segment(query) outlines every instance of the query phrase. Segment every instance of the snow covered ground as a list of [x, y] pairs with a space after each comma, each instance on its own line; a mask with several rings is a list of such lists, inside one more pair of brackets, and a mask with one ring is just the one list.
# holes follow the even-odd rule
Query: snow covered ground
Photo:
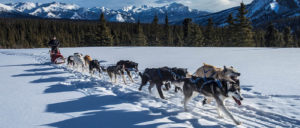
[[[135, 76], [135, 82], [125, 86], [120, 80], [118, 84], [112, 84], [106, 74], [102, 74], [103, 77], [92, 77], [86, 72], [79, 72], [64, 65], [54, 65], [50, 63], [48, 49], [18, 49], [8, 50], [0, 49], [0, 61], [0, 126], [7, 128], [56, 127], [65, 128], [86, 128], [139, 127], [228, 127], [236, 127], [230, 119], [226, 118], [222, 119], [218, 118], [214, 104], [202, 106], [201, 95], [188, 104], [190, 112], [185, 112], [181, 103], [183, 97], [181, 93], [174, 93], [173, 90], [164, 93], [168, 100], [161, 100], [155, 89], [151, 95], [145, 86], [142, 91], [138, 91], [140, 81], [139, 77]], [[177, 67], [186, 67], [192, 73], [205, 62], [217, 66], [233, 66], [242, 73], [241, 84], [244, 100], [241, 106], [235, 105], [232, 100], [227, 100], [226, 105], [234, 116], [243, 123], [240, 127], [300, 127], [300, 78], [299, 49], [253, 48], [196, 48], [118, 47], [91, 47], [87, 48], [62, 48], [61, 51], [65, 57], [76, 52], [90, 55], [94, 58], [100, 60], [102, 65], [108, 65], [113, 64], [122, 59], [129, 59], [139, 63], [139, 69], [142, 70], [147, 67], [160, 67], [164, 66]]]

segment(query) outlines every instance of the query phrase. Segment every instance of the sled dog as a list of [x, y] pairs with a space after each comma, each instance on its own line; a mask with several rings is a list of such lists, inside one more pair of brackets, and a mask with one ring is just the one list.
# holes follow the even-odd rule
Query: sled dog
[[[171, 68], [167, 67], [162, 67], [164, 68], [168, 68], [166, 69], [170, 70], [175, 74], [177, 78], [189, 78], [191, 75], [188, 73], [187, 68], [179, 68], [175, 67]], [[170, 81], [172, 82], [167, 82], [165, 85], [165, 90], [169, 90], [171, 88], [171, 84], [175, 85], [175, 92], [179, 92], [177, 91], [180, 90], [182, 91], [183, 84], [179, 83], [176, 81]]]
[[85, 55], [84, 58], [85, 66], [88, 67], [89, 67], [89, 65], [92, 60], [92, 59], [89, 55]]
[[[238, 86], [239, 85], [239, 81], [238, 76], [240, 76], [240, 73], [235, 69], [232, 66], [228, 68], [225, 65], [223, 69], [222, 68], [218, 68], [214, 66], [204, 63], [203, 62], [203, 66], [197, 69], [195, 73], [194, 72], [194, 76], [205, 78], [211, 77], [217, 80], [227, 80], [233, 82], [238, 82]], [[203, 101], [203, 105], [210, 102], [210, 99], [208, 99], [205, 97]]]
[[99, 73], [99, 77], [101, 77], [100, 73], [101, 75], [101, 69], [100, 64], [98, 60], [91, 60], [89, 63], [89, 71], [92, 76], [95, 72], [96, 71]]
[[[113, 66], [109, 66], [105, 69], [102, 70], [106, 71], [110, 78], [112, 83], [117, 83], [117, 76], [119, 75], [123, 76], [121, 77], [123, 77], [123, 79], [124, 84], [127, 84], [125, 80], [124, 75], [121, 75], [122, 74], [121, 72], [124, 70], [124, 66], [119, 65], [115, 65]], [[113, 80], [114, 78], [114, 82]]]
[[132, 61], [126, 60], [121, 60], [119, 61], [118, 61], [116, 65], [122, 67], [122, 70], [119, 70], [122, 72], [120, 72], [122, 76], [124, 82], [125, 80], [124, 72], [126, 72], [132, 82], [134, 82], [133, 77], [132, 79], [131, 71], [139, 72], [138, 71], [138, 63]]
[[204, 95], [206, 97], [211, 98], [215, 100], [217, 105], [217, 110], [219, 117], [223, 117], [223, 113], [228, 117], [233, 120], [235, 124], [237, 124], [238, 125], [242, 123], [240, 122], [234, 118], [224, 105], [224, 100], [231, 97], [238, 105], [241, 105], [241, 102], [243, 99], [240, 93], [240, 88], [236, 83], [225, 80], [216, 80], [213, 78], [191, 77], [193, 78], [189, 78], [181, 79], [181, 82], [184, 82], [183, 88], [184, 98], [183, 102], [185, 111], [187, 111], [187, 103], [193, 98], [199, 94], [199, 93]]
[[164, 99], [166, 99], [165, 98], [162, 91], [161, 87], [168, 82], [170, 82], [174, 81], [178, 79], [176, 75], [172, 71], [165, 67], [161, 68], [146, 68], [143, 73], [140, 72], [139, 74], [142, 80], [141, 84], [139, 88], [140, 92], [141, 91], [143, 86], [145, 86], [149, 81], [150, 85], [148, 88], [148, 89], [151, 94], [151, 90], [156, 84], [156, 87], [161, 98]]
[[83, 54], [79, 53], [74, 53], [74, 63], [76, 68], [78, 68], [80, 66], [82, 69], [83, 72], [84, 68], [84, 61]]
[[70, 66], [74, 66], [75, 64], [74, 59], [74, 55], [73, 57], [72, 55], [68, 57], [67, 60], [67, 65]]
[[240, 76], [240, 74], [237, 70], [232, 67], [232, 66], [228, 68], [225, 65], [223, 69], [222, 68], [218, 68], [214, 66], [210, 65], [204, 63], [204, 65], [196, 70], [196, 72], [192, 75], [199, 77], [204, 77], [209, 78], [207, 77], [212, 77], [219, 80], [227, 80], [231, 82], [235, 82], [234, 78], [235, 79], [237, 79], [238, 76]]

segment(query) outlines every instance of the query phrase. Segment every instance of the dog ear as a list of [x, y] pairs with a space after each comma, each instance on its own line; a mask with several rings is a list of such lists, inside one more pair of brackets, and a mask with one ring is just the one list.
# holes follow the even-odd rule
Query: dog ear
[[227, 67], [225, 65], [224, 67], [224, 72], [226, 72], [227, 71]]

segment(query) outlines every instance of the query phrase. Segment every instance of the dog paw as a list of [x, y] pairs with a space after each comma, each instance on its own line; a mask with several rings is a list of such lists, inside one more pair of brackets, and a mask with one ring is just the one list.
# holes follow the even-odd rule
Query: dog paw
[[225, 117], [221, 115], [218, 115], [217, 118], [222, 119]]
[[235, 124], [237, 125], [241, 125], [243, 123], [239, 121], [236, 121]]

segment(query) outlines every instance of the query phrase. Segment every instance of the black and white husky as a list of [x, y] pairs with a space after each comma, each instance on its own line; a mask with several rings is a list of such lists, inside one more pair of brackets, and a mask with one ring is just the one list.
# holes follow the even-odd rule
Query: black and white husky
[[156, 84], [156, 87], [161, 98], [164, 99], [165, 99], [161, 88], [162, 86], [163, 85], [169, 82], [171, 82], [177, 80], [178, 78], [174, 72], [168, 68], [165, 67], [161, 68], [146, 68], [143, 73], [139, 73], [139, 74], [141, 78], [141, 84], [139, 88], [140, 92], [141, 91], [143, 86], [145, 86], [149, 81], [150, 85], [148, 88], [148, 89], [151, 94], [151, 90]]
[[[127, 84], [124, 77], [121, 72], [123, 72], [124, 68], [124, 66], [120, 65], [114, 65], [112, 66], [108, 66], [105, 70], [103, 67], [104, 71], [105, 71], [107, 72], [109, 77], [110, 77], [112, 83], [117, 83], [117, 76], [120, 75], [124, 78], [123, 79], [124, 84]], [[114, 82], [113, 80], [114, 78]]]
[[130, 72], [133, 71], [138, 72], [138, 63], [132, 61], [126, 60], [121, 60], [119, 61], [118, 61], [116, 65], [111, 66], [107, 67], [107, 69], [102, 68], [103, 70], [107, 72], [112, 82], [113, 82], [113, 78], [114, 79], [114, 83], [118, 82], [117, 81], [117, 76], [120, 75], [122, 77], [124, 84], [127, 84], [125, 78], [124, 73], [126, 72], [129, 77], [133, 83], [134, 81]]
[[138, 63], [132, 61], [126, 60], [121, 60], [117, 62], [116, 66], [120, 66], [124, 69], [121, 70], [121, 74], [124, 82], [126, 85], [124, 74], [124, 72], [126, 72], [132, 82], [134, 83], [134, 81], [132, 77], [131, 72], [132, 71], [138, 72]]
[[74, 55], [73, 57], [72, 55], [68, 57], [67, 60], [67, 66], [72, 66], [72, 68], [75, 64], [74, 59]]
[[[179, 68], [175, 67], [171, 68], [167, 67], [162, 67], [165, 68], [173, 72], [174, 76], [175, 74], [177, 78], [180, 79], [186, 78], [190, 76], [187, 70], [187, 68]], [[180, 90], [182, 91], [183, 83], [182, 83], [175, 81], [171, 81], [166, 83], [165, 84], [165, 90], [169, 90], [171, 88], [171, 84], [175, 85], [175, 92], [179, 92], [177, 91]]]
[[183, 102], [185, 111], [187, 111], [187, 107], [186, 106], [189, 101], [200, 93], [204, 95], [205, 97], [212, 98], [216, 101], [217, 106], [217, 110], [219, 117], [223, 117], [222, 112], [228, 117], [232, 119], [234, 123], [238, 125], [242, 123], [241, 122], [235, 119], [232, 115], [227, 109], [224, 105], [224, 100], [227, 98], [232, 97], [237, 104], [241, 106], [241, 102], [243, 99], [240, 93], [240, 87], [235, 83], [223, 80], [221, 81], [216, 81], [215, 79], [211, 78], [191, 77], [193, 78], [188, 78], [182, 79], [179, 81], [184, 82], [183, 88], [184, 98]]
[[101, 77], [101, 68], [100, 64], [98, 60], [93, 60], [89, 62], [89, 71], [91, 75], [95, 74], [95, 70], [96, 71], [99, 73], [99, 77]]

